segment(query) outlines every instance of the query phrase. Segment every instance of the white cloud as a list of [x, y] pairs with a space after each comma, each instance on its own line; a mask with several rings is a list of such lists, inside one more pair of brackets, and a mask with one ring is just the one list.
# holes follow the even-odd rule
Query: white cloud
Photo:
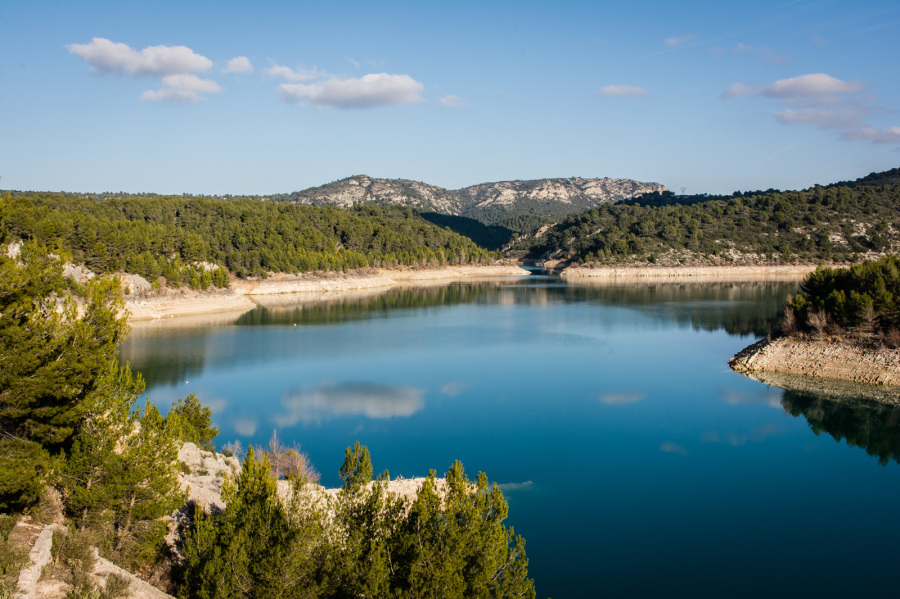
[[730, 99], [739, 97], [743, 97], [755, 95], [758, 90], [754, 87], [740, 83], [733, 83], [724, 92], [722, 97], [725, 99]]
[[[900, 143], [900, 127], [894, 126], [883, 129], [875, 129], [865, 122], [865, 118], [878, 110], [876, 99], [868, 94], [861, 83], [844, 81], [824, 73], [814, 73], [776, 81], [760, 90], [759, 95], [778, 100], [783, 106], [792, 106], [772, 115], [780, 124], [813, 126], [825, 130], [838, 131], [840, 140], [853, 141], [869, 141], [875, 143]], [[724, 99], [742, 96], [757, 95], [753, 87], [733, 83], [723, 94]]]
[[[93, 38], [89, 44], [70, 44], [65, 48], [90, 64], [92, 72], [103, 74], [116, 74], [131, 77], [146, 76], [161, 77], [162, 89], [145, 91], [140, 97], [143, 101], [189, 103], [207, 99], [206, 95], [218, 93], [223, 90], [215, 81], [198, 77], [195, 73], [209, 70], [213, 64], [211, 60], [196, 53], [186, 46], [151, 46], [138, 51], [123, 43], [113, 42], [104, 38]], [[239, 59], [229, 61], [229, 69], [233, 62]]]
[[216, 82], [208, 79], [202, 79], [192, 74], [176, 74], [163, 77], [163, 85], [167, 87], [183, 89], [192, 92], [209, 94], [221, 92], [221, 88]]
[[314, 67], [312, 70], [302, 69], [295, 70], [288, 67], [276, 64], [265, 71], [268, 75], [282, 78], [291, 82], [300, 82], [312, 80], [326, 76], [326, 74], [319, 71]]
[[609, 85], [602, 88], [599, 93], [606, 96], [630, 96], [643, 95], [648, 93], [647, 90], [639, 87], [626, 85]]
[[863, 87], [860, 83], [852, 82], [846, 82], [823, 73], [815, 73], [779, 80], [764, 88], [761, 93], [767, 96], [781, 99], [786, 102], [790, 102], [800, 98], [832, 96], [838, 94], [849, 94], [863, 91]]
[[224, 73], [245, 74], [252, 73], [254, 70], [252, 63], [246, 56], [239, 56], [229, 60], [226, 67], [223, 71]]
[[221, 87], [214, 81], [207, 79], [202, 79], [192, 74], [180, 74], [168, 75], [162, 78], [163, 88], [160, 90], [149, 90], [140, 95], [143, 101], [189, 103], [207, 99], [203, 94], [213, 94], [221, 92]]
[[469, 105], [460, 98], [454, 95], [448, 95], [438, 99], [440, 104], [445, 107], [452, 108], [459, 108], [464, 107]]
[[305, 84], [282, 84], [278, 86], [278, 93], [285, 102], [294, 103], [306, 101], [317, 106], [326, 106], [348, 109], [407, 104], [424, 101], [421, 95], [424, 85], [408, 75], [396, 75], [384, 73], [366, 75], [360, 78], [349, 78], [345, 79], [333, 78], [320, 82]]
[[843, 132], [841, 136], [842, 139], [854, 141], [871, 141], [877, 143], [900, 143], [900, 127], [893, 126], [883, 130], [878, 130], [865, 126], [857, 129], [848, 130]]
[[69, 52], [78, 56], [91, 65], [92, 71], [100, 73], [114, 73], [130, 76], [153, 75], [167, 75], [181, 73], [192, 73], [205, 71], [212, 67], [212, 61], [185, 46], [153, 46], [145, 48], [139, 52], [124, 43], [117, 43], [104, 38], [93, 38], [89, 44], [70, 44], [66, 46]]
[[696, 35], [688, 33], [684, 35], [680, 36], [665, 38], [662, 42], [668, 47], [673, 47], [681, 45], [686, 43], [694, 39]]
[[777, 121], [783, 124], [803, 124], [816, 126], [825, 129], [838, 129], [857, 128], [863, 125], [859, 109], [848, 109], [840, 110], [821, 108], [804, 108], [799, 110], [787, 109], [773, 115]]

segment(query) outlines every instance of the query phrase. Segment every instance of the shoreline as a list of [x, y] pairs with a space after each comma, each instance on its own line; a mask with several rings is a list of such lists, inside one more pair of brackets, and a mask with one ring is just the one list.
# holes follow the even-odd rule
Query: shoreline
[[732, 266], [611, 266], [595, 267], [571, 266], [564, 268], [558, 275], [562, 277], [575, 278], [609, 279], [624, 278], [651, 278], [670, 279], [693, 278], [719, 278], [731, 280], [770, 278], [801, 278], [816, 269], [816, 265], [773, 265], [765, 266], [734, 265]]
[[[871, 389], [859, 388], [860, 395], [870, 396], [875, 395], [881, 401], [900, 404], [900, 349], [882, 349], [864, 348], [846, 341], [823, 341], [793, 336], [759, 341], [742, 350], [729, 361], [729, 365], [734, 371], [764, 383], [802, 391], [829, 387], [831, 382], [863, 386]], [[842, 386], [839, 394], [846, 395], [853, 392]]]
[[[230, 289], [207, 292], [184, 290], [174, 291], [164, 296], [145, 296], [127, 299], [128, 322], [142, 322], [216, 314], [240, 314], [280, 297], [295, 295], [305, 298], [337, 297], [345, 294], [375, 292], [399, 286], [426, 286], [454, 280], [516, 276], [529, 276], [532, 272], [513, 264], [456, 266], [428, 269], [372, 269], [369, 274], [330, 273], [324, 276], [278, 274], [265, 279], [232, 281]], [[775, 280], [798, 280], [816, 268], [810, 265], [791, 266], [638, 267], [566, 268], [559, 274], [572, 282], [622, 282], [630, 280], [667, 282], [692, 281], [696, 282]]]
[[240, 314], [253, 309], [268, 298], [281, 296], [296, 295], [306, 298], [331, 297], [352, 293], [384, 290], [400, 285], [425, 285], [437, 282], [483, 277], [528, 276], [530, 272], [516, 265], [470, 265], [466, 266], [418, 270], [408, 269], [376, 269], [370, 274], [345, 274], [331, 273], [325, 276], [278, 274], [265, 279], [232, 281], [229, 289], [210, 292], [182, 290], [163, 296], [147, 296], [125, 299], [129, 322], [156, 321], [165, 319], [216, 314]]

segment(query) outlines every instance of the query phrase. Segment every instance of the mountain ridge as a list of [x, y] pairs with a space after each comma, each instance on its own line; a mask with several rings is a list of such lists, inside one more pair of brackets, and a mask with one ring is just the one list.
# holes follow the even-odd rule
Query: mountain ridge
[[654, 182], [644, 182], [628, 179], [571, 177], [489, 182], [452, 190], [413, 180], [376, 178], [365, 175], [355, 175], [331, 183], [291, 193], [268, 196], [271, 200], [318, 206], [350, 207], [360, 205], [398, 205], [415, 208], [423, 211], [472, 218], [486, 224], [492, 224], [507, 217], [526, 215], [561, 216], [582, 212], [605, 203], [622, 201], [647, 193], [668, 191], [665, 186]]

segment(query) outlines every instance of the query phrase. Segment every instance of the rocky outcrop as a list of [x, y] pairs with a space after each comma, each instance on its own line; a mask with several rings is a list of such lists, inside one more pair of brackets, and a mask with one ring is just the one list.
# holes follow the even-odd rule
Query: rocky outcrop
[[[228, 479], [234, 480], [240, 475], [241, 465], [237, 458], [202, 450], [192, 443], [185, 443], [179, 451], [178, 460], [183, 466], [183, 472], [178, 476], [181, 489], [187, 492], [188, 500], [207, 510], [223, 510], [226, 506], [221, 496], [223, 483]], [[413, 502], [426, 479], [422, 477], [408, 478], [398, 477], [387, 482], [387, 492], [405, 499], [409, 503]], [[308, 499], [327, 509], [330, 502], [337, 496], [339, 489], [327, 488], [317, 484], [310, 484], [304, 489]], [[292, 489], [291, 481], [279, 480], [277, 484], [279, 496], [286, 500], [291, 497]], [[438, 478], [435, 482], [435, 491], [442, 495], [447, 489], [446, 479]], [[367, 486], [370, 488], [376, 483], [372, 482]]]
[[224, 509], [225, 505], [221, 498], [222, 486], [226, 479], [236, 477], [240, 472], [240, 463], [238, 459], [213, 452], [201, 450], [194, 443], [185, 443], [179, 451], [178, 460], [183, 466], [183, 471], [179, 476], [179, 483], [182, 489], [188, 493], [188, 500], [207, 508]]
[[627, 179], [615, 179], [609, 178], [595, 179], [574, 177], [523, 181], [508, 181], [475, 185], [457, 191], [471, 216], [486, 208], [504, 206], [513, 208], [520, 204], [541, 205], [546, 206], [546, 214], [552, 214], [581, 212], [606, 202], [616, 202], [649, 193], [666, 191], [665, 186], [657, 183], [645, 183]]
[[897, 390], [900, 397], [900, 349], [881, 349], [869, 348], [849, 341], [831, 340], [819, 340], [797, 336], [788, 336], [770, 340], [762, 340], [744, 349], [728, 362], [735, 371], [755, 377], [771, 374], [811, 377], [822, 379], [832, 379], [868, 385], [889, 386]]
[[360, 175], [291, 194], [288, 200], [300, 204], [348, 207], [359, 205], [398, 205], [416, 208], [422, 211], [469, 217], [489, 224], [510, 215], [535, 214], [559, 216], [581, 212], [605, 203], [628, 199], [647, 193], [667, 191], [664, 185], [656, 183], [648, 183], [625, 179], [604, 178], [600, 179], [578, 177], [484, 183], [455, 190], [450, 190], [419, 182], [402, 179], [381, 179]]
[[31, 523], [23, 519], [16, 526], [11, 536], [27, 537], [26, 544], [32, 543], [29, 553], [30, 564], [20, 571], [17, 586], [16, 599], [37, 599], [39, 595], [36, 588], [44, 566], [50, 563], [53, 533], [56, 528], [55, 525], [42, 525]]

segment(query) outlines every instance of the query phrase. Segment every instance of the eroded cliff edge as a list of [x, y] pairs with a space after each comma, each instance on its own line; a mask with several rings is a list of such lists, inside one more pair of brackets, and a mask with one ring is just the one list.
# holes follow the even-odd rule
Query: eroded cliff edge
[[832, 387], [845, 389], [839, 384], [829, 384], [830, 380], [857, 385], [854, 389], [861, 395], [868, 396], [892, 403], [900, 403], [900, 349], [874, 348], [849, 340], [821, 339], [798, 336], [785, 336], [774, 339], [765, 339], [751, 345], [734, 356], [729, 362], [732, 369], [762, 382], [784, 388], [814, 391], [825, 391]]

